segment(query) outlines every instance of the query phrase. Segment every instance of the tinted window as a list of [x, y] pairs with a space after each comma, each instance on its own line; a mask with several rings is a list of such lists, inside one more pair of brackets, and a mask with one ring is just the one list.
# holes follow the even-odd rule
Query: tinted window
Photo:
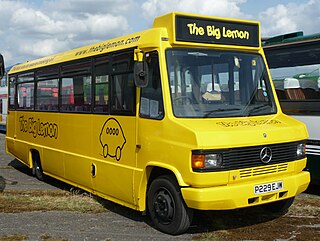
[[85, 60], [84, 61], [66, 65], [62, 67], [62, 74], [60, 96], [61, 94], [61, 110], [64, 111], [87, 112], [91, 112], [91, 103], [92, 99], [91, 97], [92, 93], [91, 88], [92, 84], [91, 83], [91, 61]]
[[133, 77], [133, 63], [134, 65], [133, 56], [133, 50], [125, 53], [114, 55], [112, 59], [112, 76], [111, 107], [111, 111], [114, 113], [134, 115], [135, 113], [135, 89]]
[[149, 72], [149, 79], [148, 86], [144, 88], [141, 88], [140, 112], [141, 117], [157, 119], [162, 119], [164, 115], [163, 99], [162, 94], [161, 82], [159, 65], [158, 54], [157, 52], [154, 52], [146, 54]]

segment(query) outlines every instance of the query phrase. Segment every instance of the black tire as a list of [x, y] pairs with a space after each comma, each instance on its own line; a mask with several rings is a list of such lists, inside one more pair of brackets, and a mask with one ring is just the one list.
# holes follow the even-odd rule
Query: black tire
[[156, 178], [151, 184], [148, 193], [147, 200], [147, 204], [149, 215], [156, 229], [165, 233], [173, 235], [177, 235], [185, 232], [189, 227], [191, 223], [193, 214], [193, 210], [188, 208], [185, 203], [182, 197], [179, 186], [174, 176], [165, 176], [167, 175]]
[[288, 211], [288, 210], [293, 203], [294, 201], [294, 197], [293, 197], [291, 198], [290, 198], [274, 202], [267, 204], [265, 204], [263, 208], [265, 209], [265, 211], [271, 214], [278, 215], [283, 215], [287, 213]]
[[35, 151], [32, 155], [33, 161], [33, 167], [32, 172], [35, 177], [39, 180], [41, 181], [45, 181], [46, 176], [45, 175], [43, 172], [42, 168], [39, 154], [36, 152]]

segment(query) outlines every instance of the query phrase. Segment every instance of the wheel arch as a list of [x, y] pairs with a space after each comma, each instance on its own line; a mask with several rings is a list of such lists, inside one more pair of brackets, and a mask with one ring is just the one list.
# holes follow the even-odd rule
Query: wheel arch
[[31, 148], [29, 152], [29, 164], [30, 168], [33, 168], [34, 166], [34, 161], [38, 161], [41, 162], [40, 151], [34, 148]]
[[147, 179], [148, 185], [156, 178], [162, 175], [174, 175], [180, 187], [181, 186], [189, 186], [189, 185], [185, 183], [180, 172], [174, 167], [170, 165], [167, 165], [163, 163], [149, 163], [146, 168]]
[[145, 170], [145, 174], [143, 175], [143, 179], [140, 186], [139, 210], [144, 211], [146, 211], [147, 203], [147, 195], [150, 185], [154, 179], [155, 180], [158, 177], [165, 175], [170, 175], [174, 177], [180, 187], [188, 186], [183, 180], [181, 175], [179, 171], [175, 168], [171, 166], [163, 164], [164, 163], [150, 163], [146, 166]]

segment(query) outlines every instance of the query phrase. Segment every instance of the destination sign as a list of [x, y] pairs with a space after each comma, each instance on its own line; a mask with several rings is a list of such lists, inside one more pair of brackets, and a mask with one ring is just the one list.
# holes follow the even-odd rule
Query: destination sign
[[221, 44], [243, 46], [255, 47], [259, 47], [259, 25], [255, 23], [249, 23], [237, 22], [222, 20], [209, 19], [201, 18], [197, 18], [182, 16], [176, 16], [176, 41], [195, 42], [205, 43], [212, 44]]

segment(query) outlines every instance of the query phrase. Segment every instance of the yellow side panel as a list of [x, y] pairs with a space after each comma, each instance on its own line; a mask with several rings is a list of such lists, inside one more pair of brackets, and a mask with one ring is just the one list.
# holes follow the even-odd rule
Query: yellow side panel
[[122, 200], [124, 205], [135, 203], [133, 196], [133, 175], [136, 162], [136, 118], [132, 117], [120, 116], [110, 117], [105, 116], [104, 123], [100, 124], [96, 118], [93, 125], [98, 128], [92, 131], [95, 132], [99, 131], [98, 140], [100, 142], [92, 141], [96, 143], [94, 147], [96, 153], [101, 157], [93, 162], [96, 169], [96, 174], [93, 178], [93, 186], [95, 191], [103, 195]]
[[63, 159], [65, 167], [65, 173], [66, 171], [65, 179], [77, 185], [87, 189], [92, 190], [91, 175], [91, 162], [90, 158], [86, 157], [81, 157], [72, 153], [74, 154], [65, 154], [63, 155]]
[[10, 123], [14, 123], [16, 117], [16, 124], [14, 128], [10, 127], [9, 134], [7, 138], [7, 147], [8, 151], [27, 164], [32, 149], [39, 151], [42, 167], [44, 172], [49, 175], [77, 186], [111, 199], [127, 206], [134, 207], [136, 206], [133, 193], [133, 174], [136, 167], [136, 118], [133, 116], [118, 116], [66, 113], [24, 112], [12, 112], [10, 115]]
[[51, 174], [57, 176], [64, 177], [64, 171], [63, 156], [61, 152], [60, 152], [56, 149], [52, 149], [44, 148], [43, 154], [40, 156], [43, 170], [46, 172], [44, 173]]

